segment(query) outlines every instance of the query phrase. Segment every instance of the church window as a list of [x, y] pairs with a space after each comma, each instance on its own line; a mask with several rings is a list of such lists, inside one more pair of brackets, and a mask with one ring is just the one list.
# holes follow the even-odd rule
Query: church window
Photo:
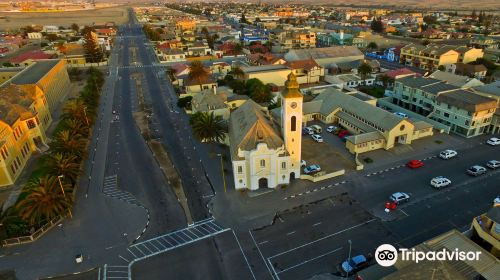
[[291, 118], [291, 131], [296, 131], [296, 118], [297, 117], [293, 116]]
[[260, 165], [261, 167], [265, 167], [265, 160], [260, 160]]
[[238, 168], [238, 173], [242, 173], [243, 171], [242, 170], [242, 166], [238, 166], [237, 170]]
[[282, 162], [282, 169], [286, 169], [286, 162]]

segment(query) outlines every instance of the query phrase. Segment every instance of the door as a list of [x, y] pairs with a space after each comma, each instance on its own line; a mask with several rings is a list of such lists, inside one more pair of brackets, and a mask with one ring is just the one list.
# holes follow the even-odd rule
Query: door
[[267, 178], [260, 178], [258, 182], [259, 184], [259, 188], [267, 188], [268, 186], [268, 182]]

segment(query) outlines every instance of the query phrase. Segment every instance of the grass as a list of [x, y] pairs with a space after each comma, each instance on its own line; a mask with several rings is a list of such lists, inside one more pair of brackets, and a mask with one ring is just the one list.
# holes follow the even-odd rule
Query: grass
[[363, 87], [359, 89], [361, 90], [360, 91], [365, 93], [376, 98], [380, 98], [384, 97], [385, 89], [382, 87]]

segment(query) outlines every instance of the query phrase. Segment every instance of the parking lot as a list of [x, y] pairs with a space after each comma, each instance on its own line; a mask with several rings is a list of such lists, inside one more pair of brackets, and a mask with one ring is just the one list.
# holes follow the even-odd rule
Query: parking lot
[[307, 165], [318, 164], [321, 166], [322, 170], [328, 172], [326, 173], [337, 171], [342, 169], [349, 170], [355, 170], [354, 156], [346, 150], [345, 143], [337, 136], [325, 130], [329, 126], [317, 121], [307, 123], [308, 126], [314, 125], [318, 125], [322, 127], [322, 131], [321, 135], [323, 139], [323, 143], [319, 143], [313, 140], [310, 135], [302, 135], [302, 159], [306, 161]]

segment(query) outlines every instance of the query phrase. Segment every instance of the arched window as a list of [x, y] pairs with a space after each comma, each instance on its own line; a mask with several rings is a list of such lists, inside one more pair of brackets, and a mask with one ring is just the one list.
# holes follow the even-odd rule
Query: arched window
[[296, 131], [296, 116], [292, 116], [291, 119], [291, 131]]

